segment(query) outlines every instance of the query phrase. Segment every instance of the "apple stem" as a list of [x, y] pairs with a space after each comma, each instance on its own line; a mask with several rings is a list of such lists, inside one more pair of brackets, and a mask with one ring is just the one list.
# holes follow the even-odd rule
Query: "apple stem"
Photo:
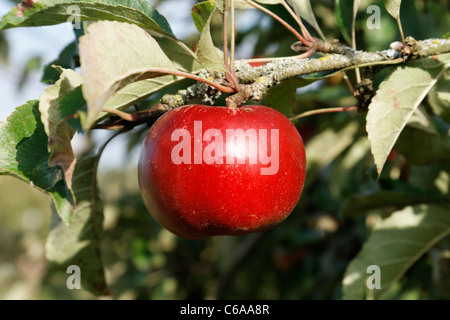
[[351, 94], [352, 94], [353, 97], [355, 92], [355, 91], [353, 86], [346, 72], [344, 71], [342, 71], [343, 78], [345, 81]]
[[343, 107], [329, 108], [325, 108], [308, 111], [289, 118], [292, 121], [301, 118], [313, 115], [321, 114], [326, 113], [346, 112], [357, 110], [358, 110], [358, 106], [354, 105], [356, 106]]

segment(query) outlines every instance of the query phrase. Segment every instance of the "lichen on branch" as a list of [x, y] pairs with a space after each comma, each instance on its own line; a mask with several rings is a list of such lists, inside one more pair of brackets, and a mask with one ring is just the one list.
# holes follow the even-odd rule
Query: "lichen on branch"
[[[335, 41], [326, 43], [317, 39], [316, 52], [323, 52], [323, 56], [319, 58], [312, 58], [300, 59], [296, 56], [281, 58], [276, 58], [260, 67], [253, 67], [245, 60], [235, 60], [235, 73], [240, 83], [242, 91], [228, 97], [226, 102], [233, 106], [239, 105], [251, 99], [255, 101], [261, 100], [268, 89], [286, 80], [320, 72], [333, 71], [341, 71], [364, 67], [403, 64], [407, 59], [418, 59], [450, 52], [450, 39], [430, 39], [417, 41], [408, 36], [406, 43], [410, 48], [410, 55], [406, 58], [403, 52], [392, 49], [374, 52], [355, 50]], [[172, 96], [165, 96], [163, 103], [168, 104], [171, 109], [187, 103], [190, 99], [196, 96], [212, 104], [221, 92], [208, 90], [209, 86], [204, 83], [197, 83], [182, 92]], [[293, 49], [299, 51], [305, 51], [294, 44]], [[213, 91], [213, 95], [205, 94]]]
[[[337, 42], [331, 42], [325, 45], [320, 45], [321, 41], [318, 39], [317, 51], [325, 51], [325, 55], [317, 59], [308, 58], [299, 60], [296, 56], [292, 57], [275, 59], [271, 62], [256, 68], [252, 67], [244, 60], [235, 61], [236, 75], [241, 83], [252, 86], [254, 90], [249, 90], [253, 94], [247, 98], [259, 100], [264, 95], [266, 90], [284, 80], [307, 75], [319, 72], [344, 70], [379, 65], [391, 65], [404, 63], [405, 59], [402, 52], [391, 49], [375, 52], [358, 51]], [[418, 59], [444, 53], [450, 52], [450, 40], [446, 39], [430, 39], [421, 41], [417, 41], [409, 37], [405, 43], [411, 47], [411, 59]], [[261, 86], [262, 83], [266, 85]]]

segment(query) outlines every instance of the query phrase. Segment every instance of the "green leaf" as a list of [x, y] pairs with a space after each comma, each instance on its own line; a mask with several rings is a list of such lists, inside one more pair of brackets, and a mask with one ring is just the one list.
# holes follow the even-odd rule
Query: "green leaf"
[[73, 41], [66, 46], [61, 52], [58, 58], [50, 63], [44, 67], [43, 74], [41, 80], [43, 83], [50, 84], [54, 84], [60, 77], [60, 73], [56, 70], [54, 66], [56, 65], [66, 69], [75, 69], [74, 59], [73, 59], [78, 50], [77, 45], [75, 41]]
[[430, 204], [444, 202], [447, 200], [442, 196], [433, 194], [427, 194], [416, 192], [383, 191], [382, 190], [375, 193], [367, 195], [354, 195], [346, 200], [342, 208], [342, 215], [346, 217], [353, 217], [368, 213], [373, 210], [384, 208], [394, 208], [401, 209], [407, 206], [419, 204]]
[[[366, 160], [370, 155], [370, 144], [366, 136], [362, 136], [355, 139], [346, 151], [339, 157], [339, 161], [333, 162], [330, 177], [327, 183], [327, 187], [332, 195], [338, 199], [347, 199], [349, 192], [352, 196], [354, 193], [354, 185], [363, 183], [358, 179], [362, 174], [362, 167], [366, 165]], [[363, 188], [359, 187], [358, 191]]]
[[59, 101], [59, 107], [58, 109], [60, 117], [65, 119], [65, 122], [74, 130], [79, 132], [83, 132], [82, 124], [86, 118], [87, 109], [85, 100], [83, 96], [82, 90], [82, 86], [78, 86], [71, 91], [63, 95]]
[[447, 88], [450, 88], [450, 70], [447, 70], [446, 74], [438, 80], [436, 84], [431, 90], [428, 96], [428, 101], [434, 113], [440, 117], [446, 122], [450, 123], [450, 90]]
[[[78, 18], [82, 21], [89, 21], [108, 20], [131, 23], [169, 37], [175, 38], [171, 29], [166, 19], [161, 15], [145, 0], [137, 0], [133, 1], [123, 0], [42, 0], [34, 3], [33, 7], [24, 11], [22, 17], [16, 6], [10, 12], [3, 16], [0, 22], [0, 30], [16, 27], [24, 27], [53, 25], [72, 21], [74, 18]], [[79, 16], [75, 15], [79, 9]]]
[[47, 239], [46, 246], [46, 257], [53, 268], [59, 268], [65, 271], [71, 264], [80, 267], [82, 286], [96, 295], [103, 295], [108, 293], [101, 253], [101, 243], [103, 216], [103, 205], [99, 195], [96, 179], [96, 170], [100, 154], [96, 156], [91, 155], [81, 158], [77, 163], [74, 174], [73, 185], [73, 189], [76, 195], [78, 204], [69, 228], [58, 219], [53, 219], [52, 227]]
[[318, 24], [311, 6], [311, 4], [310, 0], [288, 0], [288, 1], [293, 7], [297, 15], [308, 22], [317, 32], [322, 39], [326, 39], [319, 25]]
[[295, 100], [296, 92], [297, 88], [305, 86], [315, 81], [316, 80], [298, 78], [295, 78], [284, 81], [276, 86], [270, 88], [267, 92], [265, 98], [265, 104], [270, 107], [275, 109], [287, 116], [292, 116], [293, 104]]
[[53, 187], [56, 183], [58, 178], [59, 168], [49, 166], [48, 161], [50, 155], [47, 149], [47, 145], [48, 139], [40, 119], [40, 114], [38, 108], [38, 101], [31, 101], [17, 108], [9, 117], [7, 123], [0, 127], [0, 174], [10, 174], [30, 183], [43, 192]]
[[371, 145], [371, 149], [379, 175], [390, 152], [401, 132], [418, 106], [450, 65], [450, 53], [439, 56], [440, 61], [435, 61], [433, 58], [423, 59], [409, 63], [407, 65], [396, 68], [381, 84], [369, 107], [366, 128]]
[[405, 157], [410, 164], [415, 165], [426, 165], [439, 162], [450, 161], [450, 143], [445, 138], [434, 132], [430, 132], [418, 127], [407, 125], [400, 135], [394, 148]]
[[21, 76], [20, 77], [17, 86], [18, 91], [22, 90], [30, 75], [33, 71], [36, 71], [41, 68], [41, 62], [42, 58], [39, 56], [32, 56], [34, 57], [30, 57], [23, 67]]
[[329, 128], [313, 136], [308, 142], [305, 148], [307, 167], [307, 173], [308, 179], [305, 180], [305, 186], [314, 181], [316, 176], [328, 165], [354, 142], [355, 136], [358, 130], [359, 125], [355, 122], [350, 122], [342, 128], [338, 129]]
[[351, 31], [353, 15], [353, 7], [351, 1], [339, 0], [335, 0], [335, 15], [337, 23], [345, 40], [350, 44], [352, 43], [350, 35]]
[[[379, 222], [374, 228], [373, 232], [357, 256], [349, 265], [343, 280], [343, 299], [362, 299], [367, 298], [382, 299], [386, 293], [398, 280], [402, 278], [412, 265], [438, 242], [445, 237], [450, 234], [450, 216], [447, 209], [434, 205], [407, 206], [402, 210], [395, 212], [389, 217]], [[380, 267], [380, 289], [368, 289], [366, 279], [371, 274], [367, 268], [374, 265]]]
[[41, 120], [44, 125], [45, 131], [48, 137], [48, 151], [50, 152], [49, 161], [50, 166], [59, 166], [63, 171], [66, 184], [69, 190], [71, 190], [72, 182], [72, 176], [76, 161], [72, 148], [71, 141], [73, 137], [74, 133], [73, 129], [66, 123], [64, 115], [61, 115], [61, 106], [60, 102], [64, 96], [76, 88], [81, 86], [82, 82], [82, 77], [71, 69], [63, 69], [60, 78], [54, 85], [48, 87], [41, 96], [39, 100], [39, 110], [41, 114]]
[[87, 122], [82, 125], [84, 129], [90, 128], [96, 121], [107, 100], [112, 97], [114, 93], [123, 88], [128, 84], [141, 80], [165, 75], [162, 71], [154, 71], [158, 69], [163, 69], [177, 71], [176, 67], [163, 51], [155, 40], [144, 30], [134, 25], [125, 23], [106, 21], [92, 23], [87, 29], [85, 36], [81, 37], [79, 46], [81, 66], [83, 77], [83, 94], [88, 106]]
[[9, 57], [10, 49], [10, 45], [6, 36], [4, 33], [1, 33], [0, 36], [0, 63], [7, 65], [9, 64]]
[[413, 187], [428, 193], [432, 193], [444, 195], [450, 200], [450, 162], [447, 161], [430, 165], [414, 166], [410, 166], [409, 179], [408, 183], [413, 186]]
[[206, 1], [195, 4], [192, 8], [191, 13], [192, 18], [195, 25], [197, 29], [200, 33], [202, 33], [204, 28], [207, 26], [208, 22], [218, 6], [217, 2], [213, 0], [209, 0], [211, 1]]
[[64, 182], [61, 178], [61, 169], [58, 167], [53, 167], [49, 165], [50, 154], [48, 150], [48, 139], [41, 121], [41, 115], [38, 109], [38, 101], [29, 101], [29, 102], [17, 108], [10, 116], [7, 123], [0, 126], [0, 175], [5, 174], [13, 176], [22, 180], [28, 183], [37, 189], [52, 196], [59, 215], [66, 224], [70, 224], [72, 209], [71, 195], [66, 187]]
[[[335, 69], [333, 70], [316, 72], [307, 74], [302, 76], [303, 79], [312, 80], [317, 80], [324, 79], [328, 77], [331, 77], [338, 74], [343, 71], [347, 70], [347, 68], [343, 68], [345, 69]], [[320, 57], [319, 60], [321, 59]]]
[[225, 72], [224, 57], [223, 53], [217, 48], [215, 46], [211, 35], [210, 24], [212, 18], [217, 9], [217, 5], [216, 1], [206, 1], [194, 5], [191, 12], [192, 17], [195, 24], [201, 35], [197, 46], [196, 55], [200, 64], [206, 69], [210, 71]]
[[389, 14], [396, 19], [399, 17], [400, 13], [401, 0], [384, 0], [385, 7]]
[[450, 257], [448, 254], [448, 249], [450, 245], [450, 237], [445, 238], [437, 246], [430, 251], [430, 256], [432, 260], [433, 275], [432, 279], [434, 287], [439, 294], [445, 299], [450, 300], [450, 286], [448, 285], [450, 282]]

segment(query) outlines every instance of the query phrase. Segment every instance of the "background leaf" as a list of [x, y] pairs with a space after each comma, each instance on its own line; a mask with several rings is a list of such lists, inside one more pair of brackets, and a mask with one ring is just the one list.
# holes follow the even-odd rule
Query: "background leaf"
[[430, 58], [410, 63], [404, 66], [396, 68], [380, 86], [369, 107], [366, 127], [371, 145], [371, 149], [379, 175], [388, 156], [398, 137], [408, 121], [418, 106], [445, 71], [450, 66], [450, 54], [445, 54], [440, 57], [442, 62], [434, 60]]
[[397, 142], [395, 145], [395, 149], [403, 155], [407, 159], [410, 164], [417, 165], [425, 165], [440, 162], [450, 161], [450, 143], [445, 138], [434, 132], [430, 132], [418, 127], [407, 125], [403, 130], [399, 137]]
[[429, 194], [417, 192], [412, 192], [386, 191], [383, 190], [367, 195], [354, 195], [347, 199], [342, 209], [343, 216], [350, 217], [354, 217], [360, 215], [369, 213], [370, 211], [382, 208], [394, 208], [401, 209], [409, 205], [420, 204], [445, 202], [446, 200], [443, 196], [434, 194]]
[[54, 186], [58, 178], [59, 168], [48, 166], [49, 153], [47, 149], [47, 137], [40, 119], [40, 114], [38, 108], [38, 101], [29, 101], [28, 103], [18, 107], [12, 115], [8, 118], [8, 122], [0, 128], [0, 173], [14, 175], [32, 184], [37, 188], [43, 191], [47, 190]]
[[60, 73], [52, 66], [56, 65], [62, 67], [66, 69], [75, 69], [74, 59], [75, 53], [76, 55], [78, 50], [77, 46], [77, 42], [73, 41], [66, 46], [61, 52], [58, 58], [45, 66], [41, 80], [44, 83], [50, 84], [54, 84], [60, 78]]
[[428, 101], [434, 113], [440, 117], [446, 122], [450, 123], [450, 90], [447, 88], [450, 88], [450, 70], [447, 70], [443, 77], [440, 78], [436, 84], [431, 90], [428, 96]]
[[341, 31], [341, 33], [346, 41], [350, 44], [352, 43], [350, 35], [351, 31], [353, 15], [353, 7], [351, 1], [339, 0], [335, 0], [335, 13], [336, 21]]
[[79, 266], [81, 274], [80, 278], [84, 288], [97, 295], [104, 295], [108, 293], [108, 288], [106, 282], [101, 253], [101, 244], [103, 217], [103, 204], [99, 196], [96, 179], [98, 156], [89, 155], [82, 158], [78, 161], [74, 174], [74, 182], [73, 187], [78, 203], [70, 227], [66, 226], [56, 217], [53, 218], [51, 230], [47, 239], [46, 246], [46, 257], [54, 269], [59, 268], [65, 271], [69, 265]]
[[[330, 128], [326, 129], [312, 137], [306, 146], [305, 149], [307, 164], [307, 173], [308, 179], [305, 180], [305, 186], [307, 186], [314, 181], [318, 174], [345, 150], [350, 146], [358, 130], [358, 124], [355, 122], [350, 122], [337, 130]], [[326, 153], [322, 152], [327, 149]]]
[[[361, 299], [365, 297], [380, 299], [384, 297], [387, 292], [408, 270], [411, 266], [433, 246], [450, 233], [450, 216], [447, 209], [434, 205], [419, 205], [415, 206], [409, 206], [400, 211], [395, 212], [389, 217], [383, 220], [375, 226], [373, 232], [358, 255], [349, 265], [343, 281], [343, 299]], [[372, 265], [377, 265], [380, 269], [381, 289], [368, 290], [366, 286], [367, 268]]]
[[265, 104], [270, 107], [275, 109], [287, 116], [292, 116], [293, 112], [293, 104], [295, 100], [296, 92], [297, 88], [303, 87], [315, 81], [311, 79], [293, 78], [285, 81], [269, 89], [266, 94], [265, 99]]

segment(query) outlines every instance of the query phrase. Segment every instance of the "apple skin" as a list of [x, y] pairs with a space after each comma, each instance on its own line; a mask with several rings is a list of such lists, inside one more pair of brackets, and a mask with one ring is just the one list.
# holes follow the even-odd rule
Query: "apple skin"
[[[257, 232], [262, 232], [272, 228], [286, 219], [294, 209], [300, 197], [304, 185], [306, 165], [304, 145], [301, 137], [294, 125], [282, 114], [269, 107], [257, 105], [241, 106], [236, 108], [196, 105], [188, 105], [171, 110], [158, 119], [149, 130], [143, 142], [138, 165], [138, 177], [142, 198], [149, 212], [160, 225], [178, 236], [188, 239], [197, 239], [219, 235], [237, 236]], [[257, 162], [250, 163], [247, 152], [244, 165], [225, 161], [227, 151], [232, 153], [234, 149], [226, 149], [224, 140], [223, 163], [185, 163], [175, 164], [172, 158], [172, 150], [181, 140], [172, 141], [172, 133], [177, 129], [184, 129], [190, 132], [190, 145], [195, 146], [194, 121], [202, 121], [202, 134], [209, 128], [218, 129], [225, 138], [227, 129], [257, 130], [266, 129], [268, 150], [272, 145], [272, 139], [276, 144], [276, 139], [270, 135], [271, 129], [277, 129], [279, 134], [278, 169], [275, 174], [261, 174], [261, 168], [267, 168], [270, 164], [262, 164], [259, 157]], [[202, 153], [213, 139], [202, 141]], [[272, 153], [268, 151], [267, 156]]]

